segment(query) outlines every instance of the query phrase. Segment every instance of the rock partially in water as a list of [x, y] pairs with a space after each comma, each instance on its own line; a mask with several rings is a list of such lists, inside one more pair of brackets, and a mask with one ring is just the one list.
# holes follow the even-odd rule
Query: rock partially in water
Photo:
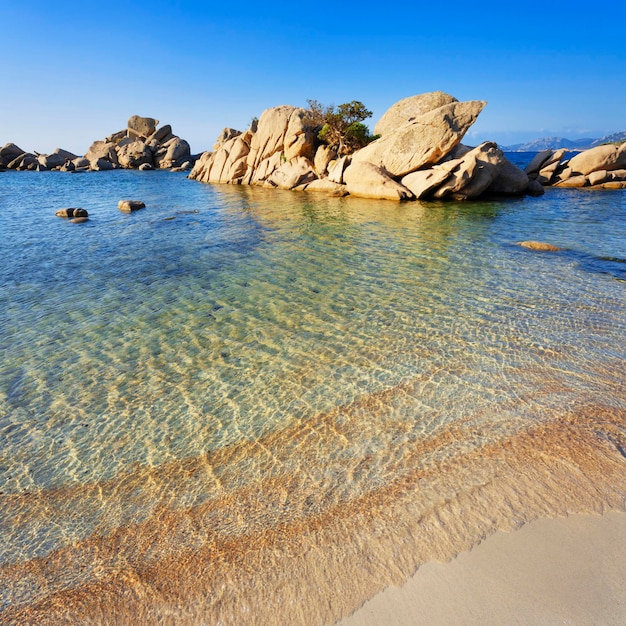
[[72, 219], [71, 218], [71, 222], [76, 224], [81, 223], [83, 223], [89, 221], [89, 218], [86, 216], [79, 216]]
[[130, 212], [145, 208], [145, 203], [141, 201], [137, 200], [120, 200], [118, 203], [118, 209], [124, 212]]
[[535, 241], [525, 241], [517, 243], [520, 246], [529, 249], [537, 251], [551, 251], [553, 252], [562, 251], [562, 248], [550, 243]]
[[56, 211], [55, 215], [59, 217], [66, 218], [88, 218], [88, 213], [86, 209], [80, 208], [75, 208], [72, 207], [68, 208], [63, 208], [57, 211]]

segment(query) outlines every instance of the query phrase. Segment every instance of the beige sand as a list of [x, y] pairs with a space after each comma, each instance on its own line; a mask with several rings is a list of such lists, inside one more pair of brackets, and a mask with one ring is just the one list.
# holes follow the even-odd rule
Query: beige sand
[[427, 563], [401, 588], [391, 587], [373, 598], [351, 616], [339, 622], [340, 626], [497, 625], [626, 625], [626, 513], [611, 512], [602, 516], [579, 515], [533, 522], [512, 533], [498, 532], [471, 551], [463, 553], [448, 563]]

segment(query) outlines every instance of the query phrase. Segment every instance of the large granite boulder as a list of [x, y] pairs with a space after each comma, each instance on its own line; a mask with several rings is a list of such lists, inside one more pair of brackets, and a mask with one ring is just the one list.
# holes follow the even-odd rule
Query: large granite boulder
[[190, 158], [191, 154], [190, 147], [187, 141], [176, 136], [174, 136], [155, 150], [154, 157], [154, 163], [156, 167], [163, 169], [177, 167]]
[[128, 136], [134, 139], [144, 138], [145, 139], [149, 137], [154, 133], [159, 122], [153, 118], [143, 117], [137, 115], [133, 115], [129, 119], [127, 124]]
[[404, 200], [411, 200], [415, 198], [412, 192], [401, 184], [393, 180], [383, 169], [369, 162], [354, 161], [346, 169], [343, 174], [343, 177], [346, 188], [350, 195], [366, 198], [381, 199], [387, 199], [399, 201]]
[[364, 162], [371, 163], [385, 170], [393, 177], [400, 177], [424, 167], [438, 162], [460, 142], [467, 131], [476, 120], [486, 103], [482, 101], [469, 101], [446, 104], [420, 116], [388, 133], [357, 152], [353, 156], [353, 162]]
[[582, 152], [571, 158], [568, 164], [574, 174], [586, 175], [599, 170], [604, 170], [608, 171], [622, 169], [626, 167], [626, 143], [619, 145], [612, 144], [598, 146]]
[[433, 194], [435, 198], [442, 198], [451, 197], [456, 200], [468, 200], [476, 198], [483, 194], [493, 183], [496, 179], [502, 166], [504, 158], [502, 151], [492, 142], [486, 142], [469, 151], [461, 158], [443, 163], [436, 167], [449, 172], [449, 176], [446, 180]]
[[83, 157], [91, 163], [95, 163], [100, 160], [104, 160], [108, 161], [115, 166], [119, 165], [116, 147], [116, 145], [112, 142], [104, 140], [98, 140], [93, 142]]
[[221, 144], [215, 152], [205, 152], [196, 163], [188, 178], [207, 183], [239, 183], [247, 171], [247, 159], [250, 149], [250, 143], [252, 136], [251, 130], [245, 133], [236, 135]]
[[6, 143], [0, 150], [0, 167], [7, 167], [13, 161], [25, 153], [26, 152], [13, 143]]
[[456, 98], [440, 91], [427, 93], [413, 96], [401, 100], [390, 107], [379, 120], [374, 128], [374, 135], [384, 135], [395, 130], [402, 125], [413, 121], [418, 117], [447, 104], [458, 102]]
[[428, 197], [431, 193], [446, 181], [450, 176], [450, 172], [442, 168], [428, 168], [430, 169], [419, 170], [408, 174], [401, 179], [401, 184], [409, 189], [415, 195], [416, 199], [420, 199]]
[[301, 155], [312, 161], [316, 146], [316, 137], [315, 128], [310, 112], [304, 109], [287, 105], [283, 105], [265, 110], [259, 119], [257, 129], [252, 136], [247, 162], [247, 173], [244, 183], [262, 184], [283, 161], [276, 158], [277, 154], [282, 154], [286, 162]]
[[314, 164], [304, 156], [300, 156], [284, 163], [274, 171], [267, 181], [270, 186], [276, 187], [287, 190], [293, 189], [301, 185], [305, 185], [315, 180], [317, 176], [314, 170]]
[[152, 164], [152, 151], [144, 141], [138, 140], [122, 145], [117, 151], [117, 157], [119, 165], [123, 168], [131, 169], [132, 168], [137, 168], [146, 163]]

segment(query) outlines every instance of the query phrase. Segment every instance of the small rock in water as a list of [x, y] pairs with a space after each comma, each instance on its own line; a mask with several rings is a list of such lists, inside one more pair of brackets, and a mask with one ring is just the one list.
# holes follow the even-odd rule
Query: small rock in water
[[538, 251], [561, 251], [562, 249], [557, 246], [549, 243], [536, 241], [524, 241], [517, 244], [525, 248]]
[[122, 200], [118, 202], [118, 208], [125, 212], [130, 212], [144, 208], [145, 208], [145, 203], [141, 201], [135, 200]]
[[88, 218], [88, 213], [85, 209], [81, 208], [64, 208], [56, 211], [55, 215], [60, 217], [67, 218], [83, 218], [81, 217]]

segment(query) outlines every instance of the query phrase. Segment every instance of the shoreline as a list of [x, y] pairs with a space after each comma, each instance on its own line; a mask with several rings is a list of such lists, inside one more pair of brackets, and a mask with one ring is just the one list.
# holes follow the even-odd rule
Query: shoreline
[[427, 562], [401, 587], [390, 586], [367, 601], [351, 615], [337, 622], [337, 626], [378, 626], [391, 623], [395, 626], [513, 624], [551, 625], [556, 624], [621, 624], [626, 613], [626, 511], [611, 511], [602, 515], [582, 514], [533, 521], [514, 531], [497, 531], [472, 549], [461, 553], [448, 562]]

